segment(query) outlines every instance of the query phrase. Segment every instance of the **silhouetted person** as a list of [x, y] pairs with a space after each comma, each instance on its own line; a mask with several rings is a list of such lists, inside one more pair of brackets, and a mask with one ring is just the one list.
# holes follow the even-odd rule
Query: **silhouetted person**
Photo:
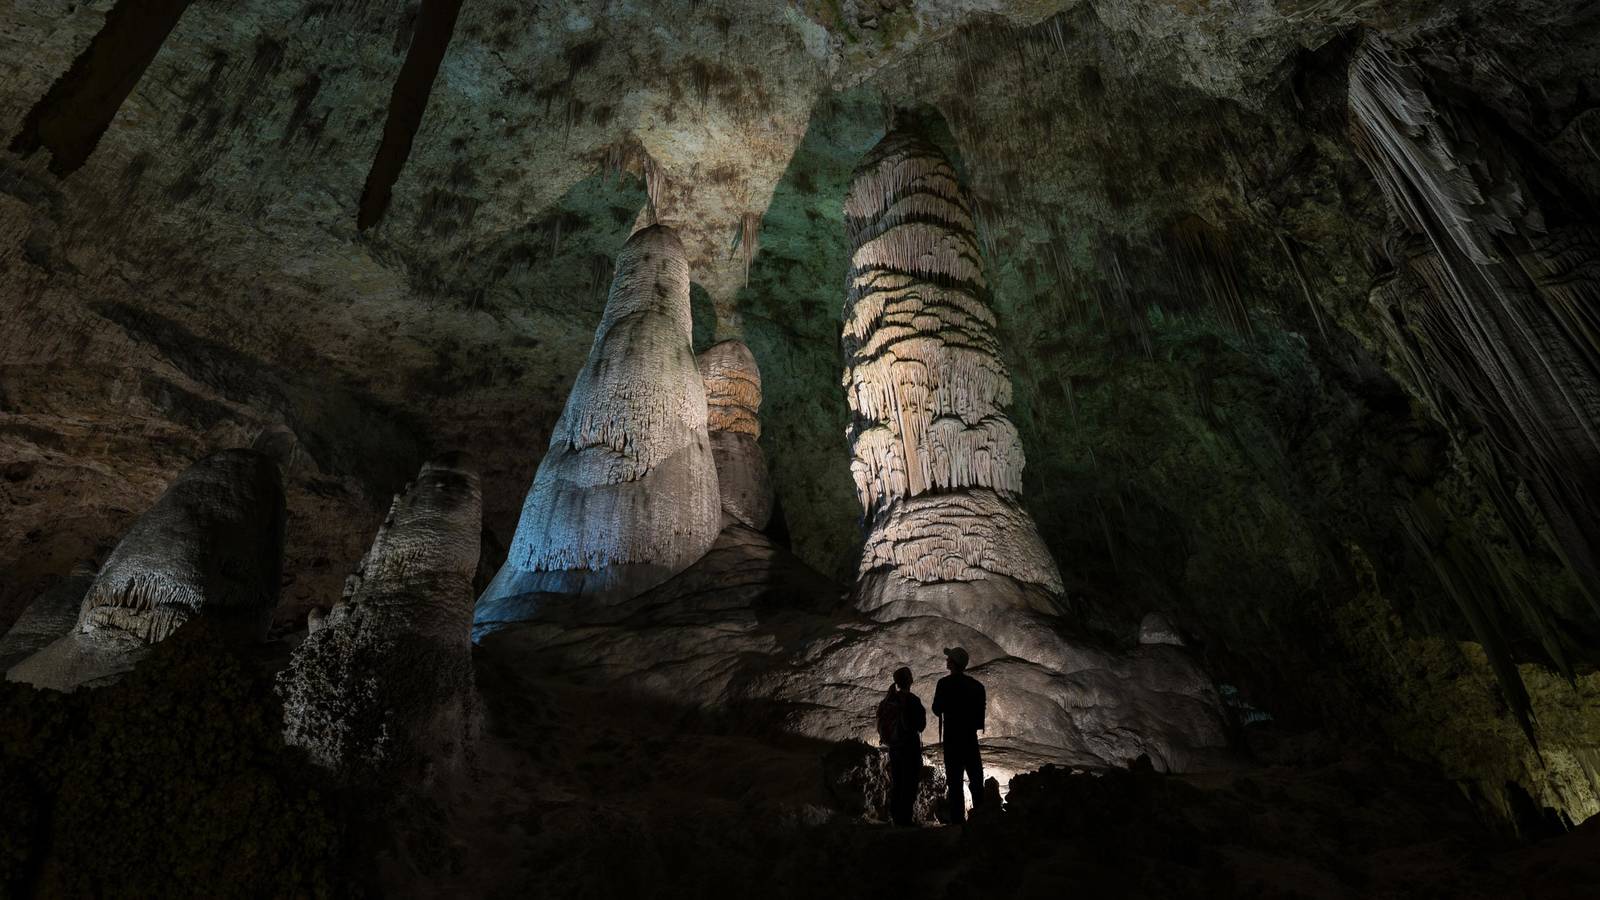
[[901, 667], [893, 674], [894, 682], [877, 709], [879, 738], [889, 749], [890, 790], [889, 801], [891, 819], [898, 826], [914, 825], [914, 810], [922, 769], [922, 757], [920, 735], [926, 724], [926, 715], [920, 699], [910, 690], [913, 680], [910, 668]]
[[962, 823], [966, 817], [963, 793], [963, 776], [970, 780], [974, 806], [980, 805], [983, 797], [984, 783], [977, 733], [985, 728], [986, 694], [982, 684], [964, 672], [970, 659], [966, 650], [957, 648], [945, 648], [946, 664], [951, 674], [940, 679], [937, 684], [932, 705], [933, 713], [940, 718], [948, 790], [949, 812], [952, 823]]

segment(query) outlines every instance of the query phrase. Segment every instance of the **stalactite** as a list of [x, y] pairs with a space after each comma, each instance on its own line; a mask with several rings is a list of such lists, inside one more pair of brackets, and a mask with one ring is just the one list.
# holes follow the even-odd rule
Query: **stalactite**
[[1234, 262], [1234, 255], [1225, 235], [1199, 216], [1189, 216], [1170, 227], [1166, 234], [1167, 261], [1177, 283], [1211, 309], [1214, 315], [1237, 335], [1248, 336], [1253, 333], [1241, 280]]
[[1404, 227], [1426, 240], [1426, 249], [1402, 261], [1427, 284], [1432, 301], [1411, 320], [1430, 376], [1490, 432], [1507, 467], [1525, 481], [1554, 538], [1554, 548], [1571, 568], [1600, 616], [1600, 489], [1600, 270], [1600, 231], [1588, 224], [1548, 226], [1514, 150], [1477, 125], [1471, 113], [1442, 104], [1427, 72], [1406, 53], [1370, 36], [1351, 63], [1349, 92], [1355, 144]]
[[1313, 289], [1297, 248], [1292, 244], [1290, 238], [1280, 231], [1274, 231], [1275, 237], [1288, 260], [1320, 334], [1325, 340], [1327, 335], [1320, 311], [1320, 305]]
[[1459, 539], [1451, 535], [1429, 498], [1425, 498], [1397, 510], [1397, 515], [1413, 545], [1426, 559], [1443, 588], [1455, 603], [1485, 651], [1508, 704], [1529, 742], [1537, 749], [1532, 706], [1526, 687], [1512, 659], [1492, 595], [1496, 584], [1481, 562], [1481, 554], [1463, 545]]
[[192, 0], [119, 0], [106, 15], [105, 24], [73, 64], [29, 112], [9, 149], [25, 156], [42, 147], [51, 151], [50, 171], [62, 178], [82, 167]]
[[358, 209], [357, 228], [364, 231], [380, 222], [389, 207], [392, 191], [407, 160], [428, 103], [432, 88], [452, 36], [463, 0], [423, 0], [410, 46], [392, 90], [383, 135], [363, 189]]
[[741, 215], [740, 223], [735, 242], [735, 249], [740, 251], [743, 264], [745, 286], [748, 287], [750, 266], [757, 251], [763, 219], [762, 213], [747, 213]]
[[842, 331], [847, 361], [843, 381], [853, 418], [848, 434], [853, 448], [852, 477], [872, 530], [862, 560], [863, 573], [887, 566], [914, 582], [971, 581], [995, 572], [1060, 592], [1060, 579], [1028, 515], [1019, 507], [1024, 456], [1015, 427], [1005, 413], [1012, 399], [1010, 379], [1001, 361], [972, 208], [954, 169], [939, 150], [909, 127], [889, 133], [860, 165], [845, 201], [846, 230], [854, 248]]

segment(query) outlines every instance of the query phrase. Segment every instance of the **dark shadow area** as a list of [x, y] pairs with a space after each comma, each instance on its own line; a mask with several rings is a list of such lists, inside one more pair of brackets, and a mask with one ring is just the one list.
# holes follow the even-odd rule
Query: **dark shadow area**
[[106, 17], [105, 24], [67, 71], [29, 113], [9, 149], [26, 156], [43, 147], [51, 152], [50, 172], [64, 178], [82, 166], [192, 0], [119, 0]]
[[381, 221], [389, 205], [393, 188], [408, 158], [415, 135], [425, 112], [433, 84], [454, 30], [463, 0], [423, 0], [418, 14], [411, 44], [393, 89], [382, 139], [361, 196], [357, 225], [360, 230], [366, 230]]
[[716, 342], [716, 336], [718, 319], [715, 306], [706, 290], [698, 283], [692, 283], [691, 288], [692, 343], [694, 351], [699, 354]]
[[197, 619], [160, 644], [137, 670], [113, 687], [63, 694], [0, 682], [0, 796], [5, 796], [6, 822], [0, 829], [0, 895], [11, 897], [164, 896], [224, 897], [335, 896], [354, 861], [346, 857], [346, 815], [340, 798], [322, 776], [282, 740], [281, 707], [272, 692], [269, 660], [253, 659], [229, 648], [211, 623]]
[[[514, 307], [574, 317], [578, 325], [592, 331], [603, 311], [614, 269], [616, 255], [631, 234], [633, 224], [647, 200], [640, 178], [594, 175], [578, 182], [537, 216], [470, 254], [462, 254], [440, 263], [402, 255], [386, 245], [381, 233], [373, 242], [383, 256], [404, 267], [413, 291], [448, 298], [452, 302], [496, 311]], [[451, 372], [427, 389], [449, 389], [458, 372]], [[516, 339], [533, 347], [549, 336], [523, 336]], [[577, 351], [587, 351], [585, 341]]]
[[737, 296], [746, 340], [761, 369], [763, 390], [761, 445], [769, 460], [774, 487], [795, 553], [815, 568], [841, 581], [853, 581], [860, 547], [860, 509], [849, 475], [850, 450], [843, 435], [849, 415], [842, 386], [841, 315], [849, 256], [843, 221], [843, 201], [855, 165], [883, 135], [883, 111], [876, 92], [861, 89], [825, 96], [814, 106], [809, 127], [773, 194], [763, 221], [760, 248], [750, 265], [748, 286]]
[[[415, 414], [387, 405], [359, 388], [331, 385], [313, 372], [285, 371], [193, 332], [174, 320], [120, 303], [97, 303], [96, 311], [131, 337], [158, 349], [175, 368], [232, 401], [282, 415], [301, 446], [323, 472], [357, 477], [374, 497], [385, 497], [409, 480], [426, 454], [427, 430]], [[154, 377], [145, 379], [144, 390], [176, 419], [206, 428], [231, 414], [226, 408]]]

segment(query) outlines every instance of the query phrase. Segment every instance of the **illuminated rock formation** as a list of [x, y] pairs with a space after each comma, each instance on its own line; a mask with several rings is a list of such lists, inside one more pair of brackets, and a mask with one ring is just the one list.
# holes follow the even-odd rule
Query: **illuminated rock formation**
[[[1012, 385], [1002, 363], [971, 208], [953, 166], [939, 149], [913, 129], [892, 130], [859, 166], [845, 202], [846, 230], [854, 248], [844, 315], [845, 386], [853, 418], [848, 434], [853, 450], [852, 473], [868, 527], [854, 598], [856, 608], [885, 625], [854, 640], [833, 643], [815, 662], [816, 671], [853, 673], [878, 669], [881, 680], [896, 657], [909, 663], [920, 680], [941, 674], [941, 647], [963, 645], [971, 654], [974, 673], [991, 685], [990, 736], [999, 740], [1048, 747], [1068, 758], [1115, 761], [1147, 753], [1163, 768], [1182, 768], [1227, 743], [1218, 697], [1210, 680], [1179, 647], [1146, 646], [1125, 654], [1071, 633], [1061, 621], [1063, 581], [1031, 518], [1020, 503], [1024, 454], [1008, 412]], [[808, 726], [821, 733], [844, 723], [836, 717]]]
[[717, 470], [722, 507], [725, 512], [757, 531], [765, 527], [772, 512], [773, 496], [765, 457], [758, 443], [761, 431], [758, 416], [761, 400], [761, 377], [754, 356], [743, 342], [729, 340], [714, 345], [698, 356], [699, 369], [706, 388], [710, 437]]
[[547, 595], [580, 595], [594, 602], [617, 602], [650, 588], [690, 565], [708, 550], [720, 529], [721, 515], [716, 468], [708, 433], [706, 394], [692, 348], [688, 268], [677, 235], [662, 225], [637, 231], [619, 255], [610, 295], [585, 367], [577, 377], [527, 497], [507, 561], [479, 601], [475, 616], [476, 634], [529, 617]]
[[[930, 144], [904, 132], [888, 136], [859, 171], [845, 208], [856, 253], [845, 320], [846, 384], [852, 410], [853, 472], [870, 527], [852, 600], [857, 612], [838, 610], [839, 590], [744, 523], [729, 524], [709, 553], [683, 572], [634, 599], [602, 609], [582, 605], [564, 616], [558, 609], [484, 639], [484, 653], [572, 678], [741, 716], [751, 724], [832, 740], [873, 738], [873, 711], [894, 669], [904, 665], [926, 686], [943, 674], [942, 647], [963, 646], [970, 652], [973, 672], [989, 686], [987, 764], [1001, 779], [1047, 762], [1118, 766], [1143, 754], [1165, 771], [1214, 765], [1228, 742], [1216, 687], [1182, 648], [1161, 643], [1123, 651], [1069, 636], [1058, 615], [1061, 577], [1019, 500], [1023, 454], [1006, 412], [1011, 387], [999, 357], [971, 220], [951, 166]], [[726, 419], [740, 421], [750, 404], [735, 404]]]
[[854, 248], [844, 318], [845, 386], [853, 420], [848, 433], [854, 455], [851, 472], [870, 528], [862, 561], [858, 605], [867, 612], [913, 594], [920, 585], [980, 581], [999, 575], [1039, 589], [1006, 598], [1051, 613], [1063, 583], [1029, 516], [1019, 503], [1024, 456], [1015, 427], [1007, 416], [1012, 387], [1001, 357], [970, 206], [954, 169], [940, 150], [913, 130], [892, 131], [860, 164], [845, 203], [846, 230]]
[[425, 463], [416, 480], [394, 499], [388, 515], [356, 573], [349, 578], [343, 598], [298, 647], [278, 686], [285, 705], [285, 740], [306, 748], [318, 763], [353, 777], [408, 766], [421, 768], [459, 763], [475, 728], [470, 636], [474, 595], [472, 581], [477, 566], [481, 536], [481, 492], [477, 474], [453, 456]]
[[285, 508], [278, 467], [270, 458], [249, 450], [234, 449], [207, 456], [180, 475], [151, 508], [137, 520], [112, 553], [84, 597], [73, 631], [9, 670], [7, 678], [61, 690], [99, 683], [129, 670], [150, 646], [168, 637], [191, 618], [202, 615], [221, 623], [229, 634], [248, 640], [264, 639], [279, 594]]

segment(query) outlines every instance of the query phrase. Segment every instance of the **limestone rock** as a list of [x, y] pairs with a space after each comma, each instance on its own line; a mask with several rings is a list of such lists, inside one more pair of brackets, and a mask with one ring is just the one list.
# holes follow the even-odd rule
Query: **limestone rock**
[[758, 416], [761, 402], [761, 376], [753, 355], [743, 342], [732, 340], [717, 343], [698, 356], [699, 369], [706, 388], [708, 407], [708, 427], [717, 470], [723, 512], [758, 531], [766, 526], [772, 512], [773, 494], [765, 457], [758, 443], [761, 432]]
[[477, 473], [450, 455], [424, 464], [416, 480], [395, 498], [388, 515], [340, 602], [296, 649], [289, 667], [279, 677], [279, 691], [285, 702], [285, 741], [306, 748], [316, 762], [352, 778], [403, 767], [451, 766], [460, 764], [475, 729], [470, 634], [473, 599], [472, 580], [480, 554], [481, 494]]
[[250, 450], [234, 449], [211, 454], [187, 469], [121, 539], [84, 596], [74, 630], [8, 671], [8, 679], [61, 690], [102, 682], [130, 669], [148, 647], [166, 638], [193, 617], [203, 615], [220, 623], [229, 634], [248, 641], [265, 638], [280, 589], [285, 506], [278, 467], [270, 458]]
[[970, 204], [948, 159], [912, 126], [889, 132], [859, 166], [845, 202], [846, 229], [853, 248], [844, 319], [845, 385], [853, 418], [848, 434], [854, 455], [851, 474], [871, 526], [861, 572], [887, 566], [908, 577], [908, 584], [1005, 576], [1061, 593], [1061, 578], [1019, 500], [1025, 458], [1014, 426], [1007, 417], [1012, 385], [1001, 360]]
[[83, 599], [95, 576], [94, 567], [89, 564], [80, 564], [73, 572], [52, 585], [24, 610], [22, 614], [0, 640], [0, 673], [66, 634], [76, 624]]
[[[832, 741], [873, 740], [875, 706], [896, 667], [911, 666], [924, 702], [943, 669], [942, 647], [960, 645], [972, 652], [972, 672], [989, 687], [990, 711], [984, 747], [1001, 780], [1048, 762], [1106, 766], [1147, 754], [1165, 771], [1212, 766], [1225, 756], [1226, 732], [1215, 688], [1180, 647], [1147, 647], [1125, 655], [1062, 640], [1048, 620], [971, 595], [953, 601], [1008, 613], [978, 625], [1006, 624], [1005, 643], [1048, 661], [1048, 666], [1014, 654], [980, 629], [937, 614], [911, 612], [876, 621], [837, 604], [841, 592], [758, 532], [736, 523], [726, 528], [709, 554], [685, 572], [629, 602], [611, 607], [584, 605], [551, 606], [532, 619], [483, 638], [482, 651], [524, 669], [732, 716], [744, 727], [781, 730]], [[926, 742], [937, 740], [932, 724]]]
[[1208, 679], [1182, 651], [1117, 654], [1088, 636], [1073, 636], [1060, 620], [1063, 581], [1032, 520], [1020, 503], [1024, 454], [1008, 412], [1012, 388], [998, 346], [972, 210], [954, 166], [910, 123], [890, 132], [858, 167], [844, 206], [846, 230], [853, 247], [843, 336], [855, 484], [869, 524], [854, 601], [857, 609], [883, 624], [856, 642], [837, 642], [814, 661], [814, 668], [830, 674], [883, 669], [890, 658], [903, 657], [923, 680], [940, 675], [942, 646], [964, 646], [972, 656], [972, 672], [990, 684], [990, 734], [1075, 757], [1114, 763], [1146, 753], [1166, 767], [1187, 766], [1195, 755], [1227, 745], [1218, 695]]
[[660, 583], [699, 559], [717, 538], [721, 517], [716, 468], [707, 428], [706, 394], [692, 349], [688, 270], [681, 243], [671, 229], [655, 225], [637, 232], [622, 249], [605, 311], [584, 369], [579, 373], [527, 496], [507, 561], [478, 602], [474, 631], [481, 633], [528, 616], [546, 594], [580, 595], [594, 602], [616, 603]]
[[[824, 777], [829, 793], [847, 814], [878, 822], [889, 822], [889, 762], [887, 750], [859, 741], [847, 741], [834, 745], [823, 758]], [[946, 780], [941, 766], [925, 753], [917, 798], [913, 806], [913, 821], [921, 825], [935, 825], [939, 823], [946, 791]]]
[[1166, 616], [1158, 612], [1151, 612], [1144, 617], [1140, 624], [1138, 638], [1140, 645], [1166, 644], [1184, 647], [1186, 643], [1182, 635]]

